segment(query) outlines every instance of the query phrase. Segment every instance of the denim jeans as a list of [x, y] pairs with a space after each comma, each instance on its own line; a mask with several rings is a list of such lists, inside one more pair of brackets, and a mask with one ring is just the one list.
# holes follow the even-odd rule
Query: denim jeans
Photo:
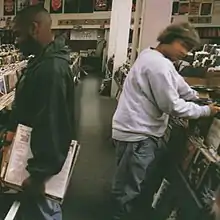
[[40, 198], [35, 200], [26, 199], [28, 200], [22, 200], [21, 205], [18, 220], [62, 220], [62, 213], [61, 208], [59, 204], [53, 201], [47, 199], [43, 197]]
[[126, 219], [132, 215], [132, 212], [135, 213], [135, 219], [142, 214], [146, 217], [151, 210], [154, 195], [159, 188], [163, 178], [163, 167], [161, 166], [166, 150], [165, 144], [162, 139], [150, 138], [145, 139], [145, 140], [137, 142], [126, 142], [114, 140], [114, 144], [116, 148], [116, 159], [117, 167], [112, 186], [112, 193], [116, 207], [115, 207], [113, 220], [117, 220]]

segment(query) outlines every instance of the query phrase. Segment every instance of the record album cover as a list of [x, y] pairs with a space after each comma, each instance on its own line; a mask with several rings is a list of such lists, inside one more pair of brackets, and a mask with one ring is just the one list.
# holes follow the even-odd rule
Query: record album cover
[[15, 0], [4, 0], [4, 16], [11, 16], [15, 15]]

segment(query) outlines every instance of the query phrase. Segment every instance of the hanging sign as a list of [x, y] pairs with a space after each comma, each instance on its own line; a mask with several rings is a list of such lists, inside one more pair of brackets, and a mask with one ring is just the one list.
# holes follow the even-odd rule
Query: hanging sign
[[11, 16], [15, 15], [15, 1], [13, 0], [4, 0], [4, 16]]
[[63, 8], [62, 0], [50, 0], [50, 13], [62, 13], [62, 6]]
[[70, 40], [97, 40], [98, 38], [98, 34], [97, 30], [72, 30], [70, 36]]

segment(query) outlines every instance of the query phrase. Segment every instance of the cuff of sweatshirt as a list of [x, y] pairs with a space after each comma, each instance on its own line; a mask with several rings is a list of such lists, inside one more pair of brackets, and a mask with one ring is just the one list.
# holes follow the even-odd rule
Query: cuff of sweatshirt
[[193, 90], [193, 102], [195, 99], [195, 101], [199, 99], [199, 93], [197, 91]]
[[201, 113], [200, 117], [207, 117], [211, 115], [211, 110], [209, 106], [202, 106], [201, 109]]

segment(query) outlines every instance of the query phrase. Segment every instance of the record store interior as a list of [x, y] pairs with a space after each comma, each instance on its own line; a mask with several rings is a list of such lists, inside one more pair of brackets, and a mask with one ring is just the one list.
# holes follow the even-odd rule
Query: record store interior
[[[181, 220], [220, 220], [220, 0], [37, 0], [0, 0], [0, 220]], [[65, 158], [58, 158], [63, 161], [59, 169], [42, 179], [32, 171], [35, 165], [30, 162], [36, 157], [49, 158], [43, 152], [50, 154], [50, 150], [40, 149], [49, 142], [55, 151], [66, 152]], [[42, 39], [47, 38], [47, 32], [40, 32], [46, 25], [46, 17], [51, 19], [48, 35], [52, 37], [46, 45], [38, 48], [39, 53], [26, 55], [16, 39], [25, 33], [16, 36], [18, 25], [22, 26], [22, 18], [31, 19], [26, 27], [31, 37], [30, 49], [36, 41], [40, 45]], [[28, 105], [35, 105], [32, 93], [43, 94], [42, 101], [46, 107], [52, 103], [54, 107], [41, 118], [43, 110], [34, 116], [30, 112], [33, 106], [24, 112]], [[60, 39], [64, 39], [64, 48], [50, 56], [45, 55]], [[68, 141], [68, 152], [61, 146], [68, 134], [67, 124], [74, 128], [74, 133]], [[65, 77], [65, 84], [62, 89], [69, 87], [70, 96], [65, 92], [52, 96], [51, 93], [58, 91]], [[8, 124], [14, 116], [17, 128], [12, 132], [8, 129]], [[38, 128], [45, 131], [42, 140], [34, 140]], [[55, 77], [48, 75], [56, 66], [59, 70]], [[24, 206], [26, 195], [29, 202], [33, 201], [34, 206]], [[43, 163], [37, 167], [49, 166], [52, 170], [53, 162]], [[33, 209], [32, 217], [27, 218], [22, 215]], [[69, 109], [67, 102], [68, 97], [73, 97]], [[39, 196], [30, 191], [31, 186], [37, 193], [39, 185]], [[68, 62], [62, 57], [65, 50], [68, 56]], [[183, 99], [190, 93], [195, 99]], [[74, 115], [65, 126], [65, 118]], [[48, 120], [60, 121], [48, 126]], [[52, 212], [49, 208], [56, 206], [60, 209]], [[33, 123], [25, 124], [25, 119], [30, 119]], [[20, 91], [28, 87], [30, 92]], [[55, 131], [60, 131], [50, 140]], [[38, 68], [48, 74], [41, 74]], [[34, 104], [27, 103], [30, 98]], [[41, 82], [34, 82], [38, 77]], [[164, 76], [165, 68], [169, 68]], [[42, 204], [43, 199], [48, 205]], [[36, 14], [30, 14], [31, 9]], [[36, 103], [42, 103], [36, 98]], [[66, 96], [63, 103], [62, 96]], [[49, 127], [42, 128], [42, 124]], [[42, 66], [47, 64], [48, 69]]]

